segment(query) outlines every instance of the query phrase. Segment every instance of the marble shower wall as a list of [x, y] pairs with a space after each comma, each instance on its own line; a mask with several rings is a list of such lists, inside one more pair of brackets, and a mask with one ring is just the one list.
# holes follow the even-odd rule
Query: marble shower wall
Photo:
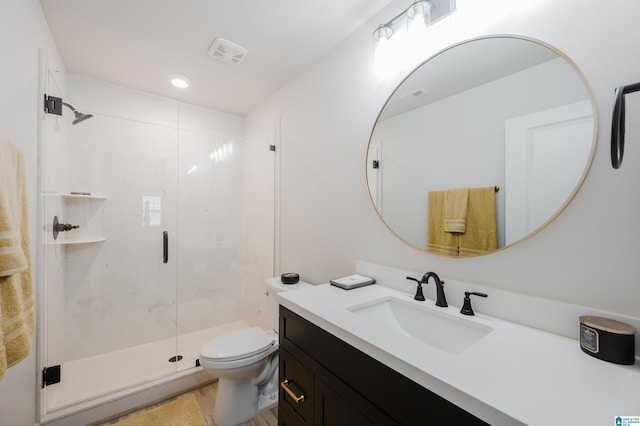
[[[68, 187], [59, 189], [61, 193], [87, 192], [105, 199], [67, 201], [67, 214], [84, 223], [75, 235], [94, 239], [105, 237], [103, 242], [63, 245], [65, 280], [62, 288], [64, 309], [56, 313], [65, 328], [54, 333], [65, 336], [58, 348], [55, 341], [48, 344], [58, 353], [65, 352], [62, 362], [116, 350], [223, 324], [241, 319], [242, 269], [242, 152], [244, 120], [240, 117], [183, 104], [170, 100], [75, 76], [66, 76], [68, 102], [82, 112], [91, 113], [94, 117], [69, 128]], [[169, 262], [162, 263], [163, 231], [169, 234]]]

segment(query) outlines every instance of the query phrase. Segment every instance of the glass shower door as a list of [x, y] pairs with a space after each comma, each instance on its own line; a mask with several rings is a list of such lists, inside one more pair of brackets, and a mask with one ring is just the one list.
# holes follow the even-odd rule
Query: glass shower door
[[220, 114], [181, 104], [180, 115], [183, 119], [179, 137], [179, 220], [180, 238], [178, 242], [178, 353], [184, 357], [178, 368], [182, 370], [194, 367], [202, 345], [222, 333], [246, 326], [242, 320], [241, 304], [243, 284], [243, 230], [242, 225], [243, 195], [242, 158], [241, 154], [243, 123], [241, 119], [225, 116], [222, 124]]
[[[50, 73], [48, 91], [55, 89], [67, 104], [94, 116], [72, 125], [74, 116], [70, 108], [65, 106], [62, 116], [47, 114], [45, 118], [43, 190], [45, 228], [52, 229], [54, 215], [60, 221], [80, 228], [60, 232], [55, 240], [51, 231], [44, 236], [45, 334], [46, 347], [43, 357], [47, 367], [61, 365], [60, 383], [48, 384], [45, 391], [47, 411], [53, 410], [174, 373], [177, 365], [171, 361], [176, 354], [176, 311], [177, 165], [178, 127], [136, 117], [109, 114], [118, 108], [115, 97], [104, 97], [105, 84], [90, 84], [61, 73]], [[176, 122], [178, 110], [174, 104]]]

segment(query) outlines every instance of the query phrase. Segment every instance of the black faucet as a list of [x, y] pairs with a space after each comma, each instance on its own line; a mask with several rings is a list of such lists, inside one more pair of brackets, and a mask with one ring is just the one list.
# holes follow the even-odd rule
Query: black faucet
[[427, 272], [422, 278], [421, 283], [428, 284], [429, 278], [433, 277], [435, 280], [437, 298], [436, 302], [436, 306], [442, 307], [446, 307], [448, 306], [445, 295], [443, 286], [445, 281], [441, 281], [438, 275], [434, 272]]

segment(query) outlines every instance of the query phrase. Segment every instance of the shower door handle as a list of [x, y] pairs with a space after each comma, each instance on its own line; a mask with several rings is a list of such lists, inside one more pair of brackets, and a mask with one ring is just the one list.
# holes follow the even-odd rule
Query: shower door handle
[[164, 231], [163, 234], [163, 263], [168, 263], [168, 231]]

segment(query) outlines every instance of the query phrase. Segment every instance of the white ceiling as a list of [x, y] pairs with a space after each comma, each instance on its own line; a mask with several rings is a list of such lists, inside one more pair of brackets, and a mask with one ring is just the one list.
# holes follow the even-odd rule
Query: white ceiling
[[[213, 109], [241, 115], [247, 114], [288, 80], [328, 52], [348, 35], [388, 4], [391, 0], [93, 0], [40, 0], [49, 26], [68, 72]], [[216, 37], [222, 37], [249, 50], [243, 62], [234, 66], [213, 59], [207, 52]], [[191, 88], [184, 90], [173, 88], [168, 82], [168, 75], [173, 73], [185, 74], [194, 82]]]
[[[527, 69], [558, 57], [557, 53], [543, 45], [528, 40], [509, 37], [496, 37], [470, 41], [444, 51], [426, 62], [407, 77], [389, 99], [379, 119], [384, 120], [439, 100]], [[418, 96], [411, 96], [415, 93], [422, 93]]]

